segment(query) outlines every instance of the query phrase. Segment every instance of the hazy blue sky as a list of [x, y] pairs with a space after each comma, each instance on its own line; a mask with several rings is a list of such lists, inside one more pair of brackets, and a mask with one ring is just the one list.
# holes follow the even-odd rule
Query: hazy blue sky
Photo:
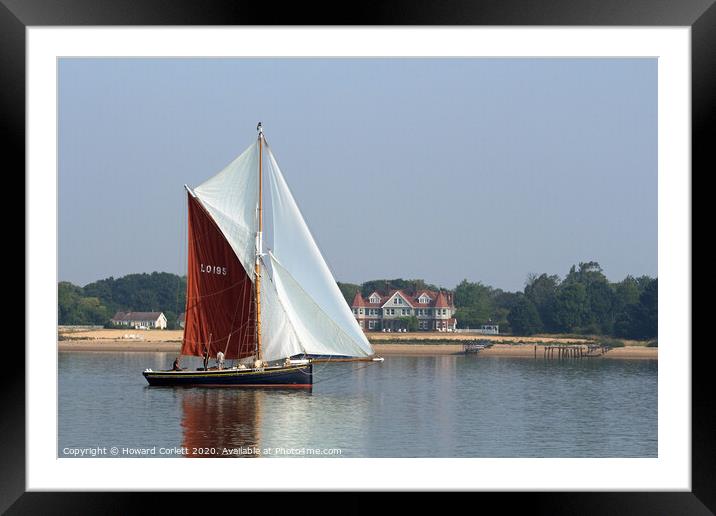
[[451, 288], [464, 278], [509, 290], [522, 289], [529, 272], [564, 275], [572, 264], [596, 259], [614, 282], [628, 275], [657, 274], [657, 59], [439, 59], [62, 59], [59, 65], [59, 279], [82, 285], [98, 279], [136, 272], [164, 271], [186, 273], [186, 199], [182, 184], [197, 185], [215, 173], [253, 142], [259, 120], [310, 228], [337, 280], [356, 283], [384, 277], [420, 278]]

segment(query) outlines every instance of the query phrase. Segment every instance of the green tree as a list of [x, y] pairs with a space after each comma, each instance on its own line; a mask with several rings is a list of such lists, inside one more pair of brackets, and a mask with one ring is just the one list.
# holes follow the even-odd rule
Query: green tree
[[582, 326], [585, 321], [588, 311], [588, 301], [586, 288], [581, 283], [575, 282], [565, 283], [560, 288], [550, 308], [550, 314], [558, 331], [565, 332], [575, 332]]
[[107, 324], [116, 311], [163, 311], [171, 325], [169, 313], [175, 314], [184, 310], [186, 295], [186, 277], [160, 272], [154, 272], [150, 274], [132, 274], [119, 278], [111, 277], [80, 287], [67, 282], [58, 282], [58, 319], [60, 324], [74, 325], [89, 324]]
[[356, 294], [360, 290], [361, 286], [359, 285], [348, 283], [337, 282], [338, 287], [349, 306], [351, 305]]
[[509, 313], [508, 318], [512, 333], [519, 335], [530, 335], [542, 331], [542, 323], [540, 319], [539, 314], [533, 302], [522, 294], [519, 298], [512, 309]]
[[60, 282], [58, 285], [58, 324], [63, 325], [103, 325], [109, 320], [110, 316], [108, 308], [96, 297], [89, 297], [83, 296], [82, 289], [68, 282]]
[[557, 331], [557, 323], [551, 311], [556, 298], [558, 289], [560, 284], [560, 278], [556, 275], [548, 275], [544, 273], [540, 275], [530, 274], [525, 285], [524, 294], [534, 305], [538, 312], [544, 328], [548, 331]]
[[418, 326], [419, 322], [417, 316], [404, 316], [397, 319], [401, 323], [401, 327], [405, 329], [410, 332], [414, 332], [418, 330]]
[[456, 317], [461, 328], [470, 327], [474, 328], [486, 323], [492, 319], [494, 312], [494, 301], [491, 288], [479, 282], [470, 282], [465, 279], [455, 288], [454, 295], [454, 301], [456, 308]]
[[641, 291], [638, 281], [629, 274], [625, 279], [620, 282], [615, 284], [615, 309], [619, 310], [626, 306], [638, 303]]
[[628, 305], [624, 311], [618, 316], [615, 326], [615, 334], [622, 337], [637, 339], [649, 339], [658, 337], [658, 280], [654, 279], [644, 286], [644, 289], [639, 298], [639, 303]]
[[614, 326], [613, 308], [615, 301], [615, 294], [613, 289], [605, 278], [590, 282], [586, 287], [589, 306], [588, 315], [585, 322], [585, 328], [589, 333], [604, 334], [611, 334]]

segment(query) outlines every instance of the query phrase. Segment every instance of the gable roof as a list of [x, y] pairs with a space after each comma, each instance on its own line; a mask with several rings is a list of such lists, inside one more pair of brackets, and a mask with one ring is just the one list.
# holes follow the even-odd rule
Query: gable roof
[[424, 296], [428, 298], [430, 303], [434, 301], [436, 297], [435, 293], [427, 290], [421, 290], [423, 291], [419, 291], [415, 297], [415, 300], [420, 304], [426, 304], [424, 303], [419, 303], [419, 299]]
[[414, 307], [413, 302], [410, 296], [406, 295], [402, 290], [392, 290], [388, 295], [384, 301], [383, 301], [381, 306], [384, 306], [392, 299], [398, 294], [410, 307]]
[[[382, 297], [377, 291], [373, 291], [368, 297], [368, 299], [364, 299], [364, 307], [379, 308], [381, 307], [382, 303]], [[370, 302], [370, 298], [374, 296], [374, 295], [378, 297], [378, 302], [374, 303]]]
[[[446, 291], [437, 292], [425, 289], [418, 291], [415, 296], [410, 296], [400, 289], [392, 289], [386, 296], [382, 296], [377, 291], [373, 291], [367, 298], [363, 298], [358, 291], [351, 305], [352, 308], [383, 308], [397, 293], [406, 301], [406, 305], [412, 308], [445, 308], [453, 306], [453, 296], [452, 292]], [[420, 303], [419, 298], [424, 295], [430, 300], [426, 303]], [[379, 300], [377, 303], [370, 303], [370, 297], [377, 296]]]
[[119, 322], [120, 321], [130, 322], [133, 321], [149, 321], [154, 322], [164, 313], [160, 312], [117, 312], [111, 320]]

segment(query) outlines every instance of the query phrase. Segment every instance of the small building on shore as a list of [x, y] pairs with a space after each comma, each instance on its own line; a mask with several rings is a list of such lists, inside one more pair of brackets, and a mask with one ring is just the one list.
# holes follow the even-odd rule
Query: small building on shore
[[408, 320], [414, 317], [417, 321], [416, 331], [455, 331], [458, 321], [454, 318], [455, 310], [452, 291], [439, 291], [421, 290], [414, 295], [410, 295], [401, 290], [393, 290], [384, 295], [374, 291], [365, 300], [358, 291], [351, 305], [352, 311], [361, 328], [365, 331], [402, 331], [408, 329]]
[[166, 329], [167, 325], [167, 319], [163, 312], [117, 312], [110, 321], [113, 325], [137, 329]]

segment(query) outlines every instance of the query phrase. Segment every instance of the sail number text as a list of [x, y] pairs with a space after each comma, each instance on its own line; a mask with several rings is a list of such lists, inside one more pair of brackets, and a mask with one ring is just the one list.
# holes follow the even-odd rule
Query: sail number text
[[200, 263], [200, 269], [202, 273], [211, 273], [221, 275], [227, 275], [227, 268], [225, 267], [210, 265], [205, 265]]

